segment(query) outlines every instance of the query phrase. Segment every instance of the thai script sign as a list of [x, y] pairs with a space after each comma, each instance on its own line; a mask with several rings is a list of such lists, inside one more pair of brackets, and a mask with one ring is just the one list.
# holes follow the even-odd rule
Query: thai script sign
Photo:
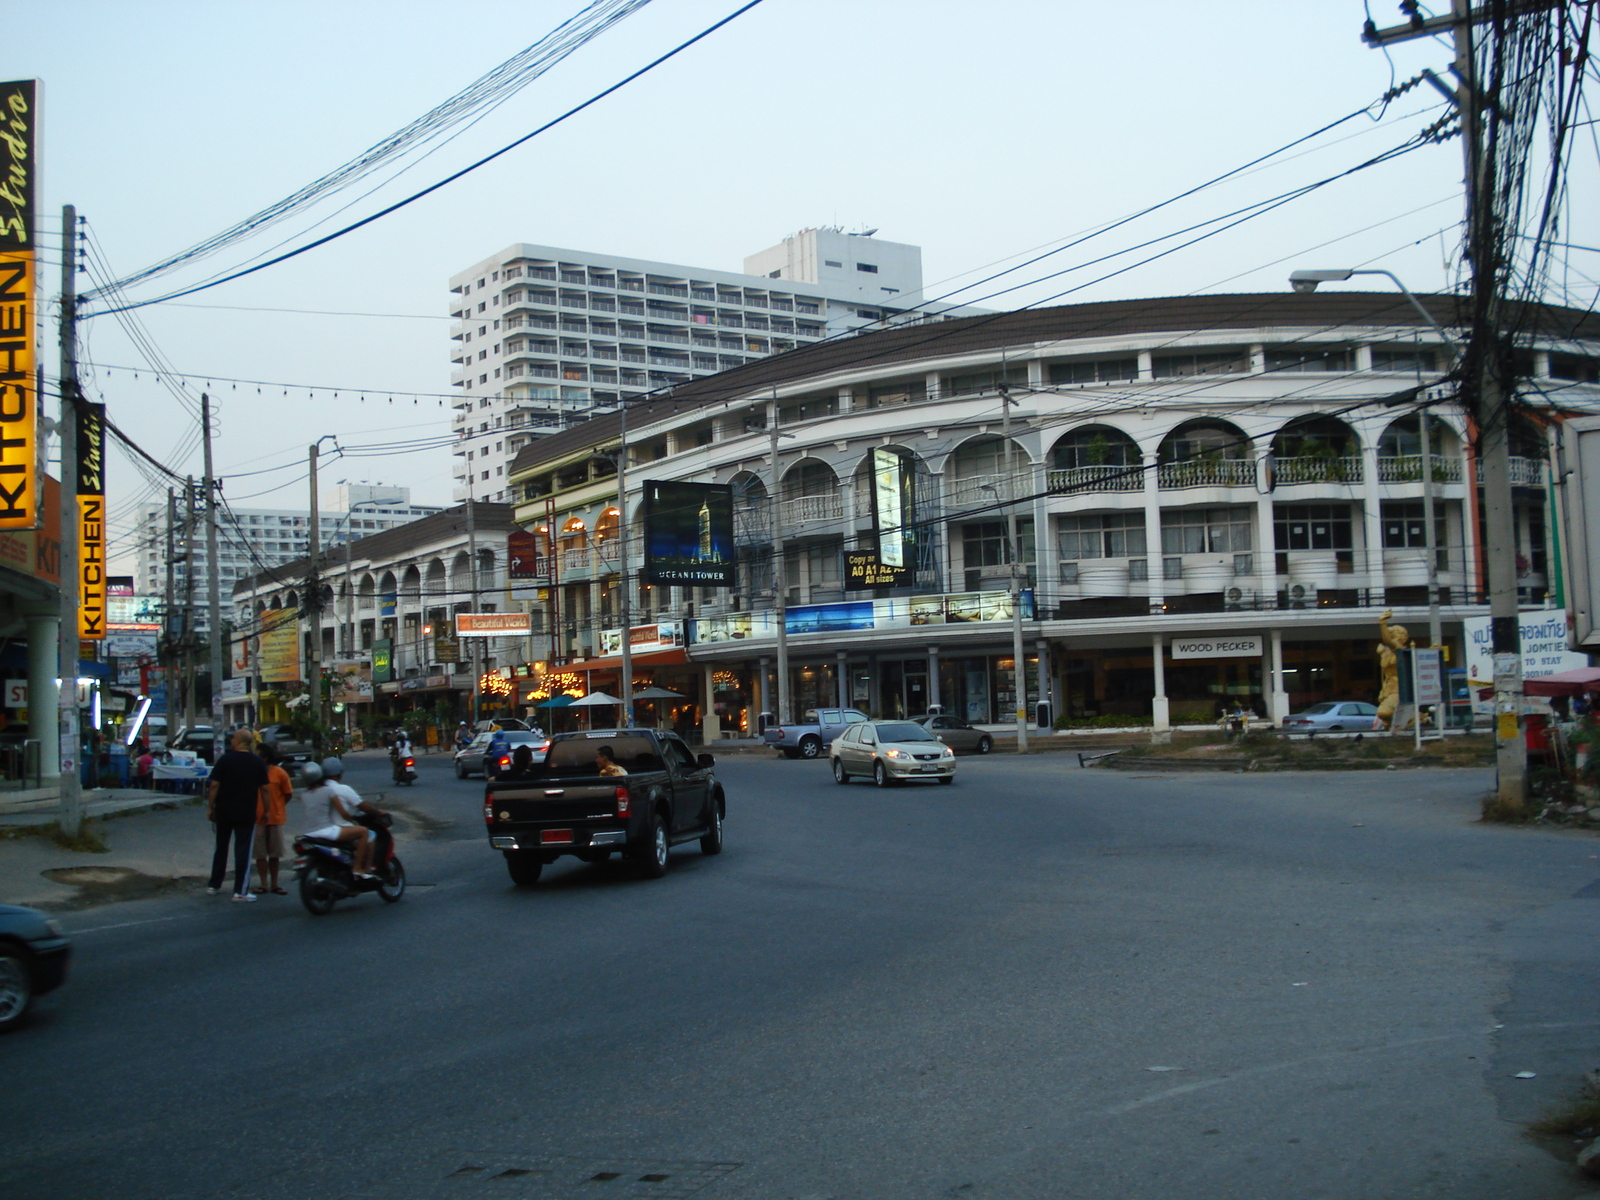
[[[1589, 666], [1588, 655], [1569, 650], [1569, 634], [1566, 613], [1559, 610], [1537, 610], [1518, 614], [1523, 679], [1538, 678]], [[1471, 617], [1463, 621], [1466, 649], [1466, 664], [1469, 689], [1491, 687], [1494, 683], [1494, 667], [1489, 617]]]

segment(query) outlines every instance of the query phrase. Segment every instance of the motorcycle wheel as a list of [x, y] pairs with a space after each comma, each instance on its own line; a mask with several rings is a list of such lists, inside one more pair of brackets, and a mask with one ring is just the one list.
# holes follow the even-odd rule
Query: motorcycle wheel
[[394, 903], [403, 897], [406, 887], [406, 876], [402, 861], [397, 857], [393, 857], [390, 861], [387, 877], [381, 879], [377, 890], [381, 898], [387, 903]]
[[320, 870], [313, 867], [306, 870], [301, 876], [299, 882], [299, 893], [302, 903], [309, 913], [320, 916], [330, 913], [337, 898], [324, 887]]

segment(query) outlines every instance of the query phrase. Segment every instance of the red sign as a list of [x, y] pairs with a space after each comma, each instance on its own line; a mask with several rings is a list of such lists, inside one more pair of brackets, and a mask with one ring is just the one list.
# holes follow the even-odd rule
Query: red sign
[[513, 531], [508, 538], [508, 548], [509, 574], [511, 578], [546, 578], [549, 572], [548, 557], [544, 549], [544, 537], [537, 533], [525, 531]]

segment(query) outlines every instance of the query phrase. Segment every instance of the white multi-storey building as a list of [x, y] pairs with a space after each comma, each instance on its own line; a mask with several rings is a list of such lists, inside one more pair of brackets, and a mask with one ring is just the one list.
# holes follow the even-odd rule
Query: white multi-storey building
[[515, 244], [452, 277], [454, 337], [452, 385], [462, 390], [451, 425], [457, 434], [454, 498], [507, 502], [509, 465], [523, 445], [649, 392], [852, 331], [932, 317], [972, 315], [985, 310], [926, 304], [922, 295], [921, 248], [826, 228], [804, 230], [746, 259], [743, 274], [537, 245]]
[[[223, 598], [230, 596], [235, 582], [305, 557], [309, 550], [309, 511], [228, 508], [219, 511], [217, 569]], [[323, 547], [334, 546], [441, 511], [438, 506], [412, 505], [408, 487], [365, 484], [340, 484], [324, 492], [328, 508], [319, 510], [320, 542]], [[198, 632], [207, 629], [206, 599], [210, 569], [203, 512], [197, 512], [191, 539], [186, 505], [179, 503], [174, 534], [173, 572], [175, 594], [181, 607], [192, 599]], [[168, 534], [166, 505], [150, 505], [140, 513], [136, 534], [136, 591], [142, 595], [165, 596]]]

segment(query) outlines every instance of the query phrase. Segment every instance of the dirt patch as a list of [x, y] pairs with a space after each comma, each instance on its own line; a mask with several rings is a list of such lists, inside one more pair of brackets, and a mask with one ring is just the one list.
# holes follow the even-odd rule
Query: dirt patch
[[167, 877], [147, 875], [130, 868], [103, 866], [79, 866], [43, 870], [40, 874], [53, 882], [75, 888], [75, 894], [64, 899], [36, 902], [37, 907], [53, 910], [67, 910], [87, 908], [120, 901], [144, 899], [171, 892], [197, 890], [203, 882], [202, 877]]
[[455, 824], [430, 815], [391, 798], [383, 798], [375, 802], [395, 817], [395, 827], [393, 831], [397, 836], [403, 835], [423, 840], [430, 840], [443, 837]]
[[1174, 737], [1169, 744], [1132, 746], [1117, 755], [1099, 760], [1101, 766], [1143, 769], [1254, 770], [1365, 770], [1414, 767], [1477, 767], [1493, 764], [1493, 740], [1483, 736], [1454, 737], [1424, 743], [1419, 753], [1410, 737], [1369, 736], [1350, 738], [1292, 738], [1273, 733], [1256, 733], [1230, 740], [1217, 737]]

